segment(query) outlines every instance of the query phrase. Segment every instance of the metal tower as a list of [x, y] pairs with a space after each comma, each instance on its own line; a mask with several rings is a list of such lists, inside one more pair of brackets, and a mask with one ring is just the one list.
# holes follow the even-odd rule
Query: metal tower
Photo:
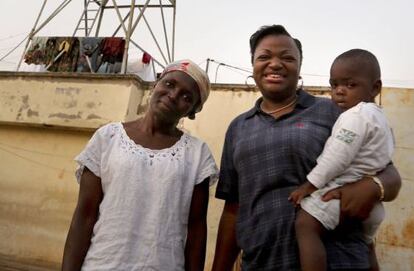
[[[84, 0], [83, 9], [72, 36], [86, 37], [90, 36], [99, 37], [103, 27], [114, 27], [112, 37], [116, 36], [125, 38], [125, 47], [121, 71], [121, 73], [125, 73], [128, 60], [128, 56], [131, 45], [139, 49], [140, 51], [149, 53], [152, 57], [153, 61], [162, 68], [174, 59], [175, 31], [176, 5], [176, 0]], [[41, 9], [34, 25], [28, 36], [24, 51], [17, 68], [18, 71], [33, 37], [66, 7], [73, 0], [62, 0], [61, 4], [38, 26], [39, 21], [48, 0], [44, 0]], [[135, 34], [144, 29], [144, 27], [147, 31], [147, 36], [152, 38], [144, 38]], [[148, 45], [148, 39], [153, 39], [153, 45]], [[107, 19], [112, 19], [109, 24], [104, 25]], [[147, 43], [146, 47], [140, 44], [144, 41]]]

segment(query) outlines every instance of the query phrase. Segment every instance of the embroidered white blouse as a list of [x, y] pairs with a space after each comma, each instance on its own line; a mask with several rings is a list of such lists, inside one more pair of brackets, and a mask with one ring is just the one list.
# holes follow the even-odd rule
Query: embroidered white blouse
[[189, 212], [194, 186], [209, 177], [211, 184], [217, 180], [218, 170], [212, 155], [207, 145], [198, 139], [185, 133], [172, 147], [160, 150], [152, 150], [136, 144], [126, 133], [121, 123], [111, 123], [98, 129], [85, 148], [75, 159], [80, 165], [76, 173], [78, 183], [85, 166], [101, 179], [104, 196], [99, 208], [99, 217], [94, 227], [90, 245], [81, 270], [184, 270], [184, 253], [187, 231]]

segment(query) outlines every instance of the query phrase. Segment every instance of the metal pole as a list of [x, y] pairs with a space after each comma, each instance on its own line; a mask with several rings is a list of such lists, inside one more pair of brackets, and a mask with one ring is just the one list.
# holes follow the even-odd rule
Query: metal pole
[[210, 60], [211, 59], [207, 58], [206, 69], [205, 68], [206, 74], [208, 74]]
[[158, 77], [157, 79], [157, 73], [155, 69], [155, 66], [154, 61], [155, 60], [151, 59], [152, 69], [153, 69], [154, 81], [157, 81]]
[[[140, 50], [143, 52], [147, 52], [147, 51], [138, 45], [135, 41], [131, 40], [129, 41], [134, 45]], [[165, 65], [162, 64], [158, 61], [152, 56], [151, 56], [155, 63], [159, 65], [160, 67], [165, 68]]]
[[150, 0], [147, 0], [142, 10], [141, 11], [141, 12], [137, 18], [132, 28], [132, 32], [134, 32], [137, 25], [140, 20], [146, 9], [148, 4], [149, 4]]
[[109, 0], [102, 0], [100, 6], [100, 11], [99, 9], [100, 14], [99, 15], [98, 22], [95, 34], [95, 37], [98, 37], [99, 35], [100, 28], [102, 21], [103, 15], [105, 8], [104, 8], [106, 5], [108, 1]]
[[125, 74], [126, 72], [128, 57], [128, 53], [130, 38], [133, 31], [132, 24], [135, 6], [135, 0], [131, 0], [131, 5], [129, 21], [127, 34], [126, 37], [125, 46], [122, 64], [121, 69], [121, 73]]
[[31, 31], [29, 35], [24, 49], [16, 70], [19, 71], [21, 64], [23, 60], [29, 44], [33, 37], [33, 34], [38, 23], [41, 15], [46, 4], [47, 0], [44, 0], [43, 4], [40, 10], [39, 14]]
[[89, 36], [88, 35], [88, 9], [87, 11], [88, 5], [88, 1], [86, 0], [84, 0], [84, 23], [85, 23], [84, 27], [85, 33], [85, 37]]
[[114, 36], [118, 31], [121, 25], [124, 31], [125, 35], [127, 35], [127, 29], [125, 27], [124, 23], [128, 17], [131, 13], [131, 9], [128, 13], [124, 19], [122, 19], [122, 17], [120, 13], [119, 9], [116, 3], [116, 0], [112, 0], [116, 12], [120, 21], [120, 24], [113, 35]]
[[[147, 8], [158, 8], [161, 6], [157, 5], [152, 5], [148, 4], [150, 5], [146, 5]], [[129, 5], [118, 5], [118, 8], [128, 8], [131, 6]], [[113, 9], [116, 7], [112, 6], [109, 6], [105, 7], [105, 9]], [[162, 5], [166, 8], [169, 7], [167, 8], [171, 8], [174, 6], [172, 5]], [[135, 7], [141, 7], [141, 8], [145, 7], [145, 5], [135, 5]]]
[[161, 14], [163, 25], [164, 34], [166, 45], [168, 55], [168, 59], [170, 63], [171, 61], [171, 56], [169, 46], [167, 33], [166, 28], [164, 15], [162, 3], [162, 0], [159, 0], [160, 6]]
[[118, 32], [121, 28], [121, 26], [123, 26], [125, 35], [126, 35], [126, 29], [123, 24], [125, 23], [125, 22], [128, 18], [130, 14], [130, 12], [128, 12], [124, 18], [125, 19], [120, 18], [121, 22], [120, 24], [112, 35], [113, 38]]
[[34, 31], [33, 36], [36, 34], [48, 23], [64, 8], [72, 1], [70, 0], [65, 0], [67, 1], [63, 1], [61, 5], [47, 18], [49, 19], [47, 19], [40, 25], [38, 29]]
[[172, 61], [174, 61], [175, 57], [175, 34], [176, 18], [176, 2], [175, 0], [173, 1], [169, 1], [174, 5], [173, 10], [173, 25], [172, 42], [172, 50], [171, 48], [172, 54]]
[[215, 84], [217, 82], [217, 78], [218, 72], [220, 66], [224, 64], [223, 63], [219, 63], [216, 69], [215, 78]]
[[[153, 32], [147, 20], [146, 19], [145, 15], [142, 15], [142, 17], [148, 28], [154, 40], [154, 41], [156, 44], [166, 64], [170, 63], [168, 62], [166, 58]], [[144, 13], [142, 12], [141, 11], [141, 10], [138, 6], [138, 10], [139, 9], [142, 14]]]

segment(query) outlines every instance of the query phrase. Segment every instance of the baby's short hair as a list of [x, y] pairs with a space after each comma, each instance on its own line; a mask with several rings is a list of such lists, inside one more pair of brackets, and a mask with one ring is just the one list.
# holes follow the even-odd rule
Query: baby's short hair
[[343, 53], [336, 57], [333, 63], [334, 63], [339, 60], [346, 60], [355, 61], [355, 65], [356, 64], [362, 65], [366, 67], [368, 72], [374, 81], [381, 78], [381, 72], [379, 63], [375, 55], [372, 53], [366, 50], [362, 49], [352, 49]]

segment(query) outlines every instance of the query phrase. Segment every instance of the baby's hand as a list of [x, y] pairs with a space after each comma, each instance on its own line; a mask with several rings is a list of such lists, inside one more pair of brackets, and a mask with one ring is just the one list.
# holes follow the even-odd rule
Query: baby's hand
[[305, 183], [298, 187], [298, 189], [294, 190], [290, 195], [288, 199], [289, 201], [293, 202], [296, 206], [300, 205], [301, 200], [312, 193], [317, 190], [317, 186], [316, 188], [311, 182], [307, 181]]

